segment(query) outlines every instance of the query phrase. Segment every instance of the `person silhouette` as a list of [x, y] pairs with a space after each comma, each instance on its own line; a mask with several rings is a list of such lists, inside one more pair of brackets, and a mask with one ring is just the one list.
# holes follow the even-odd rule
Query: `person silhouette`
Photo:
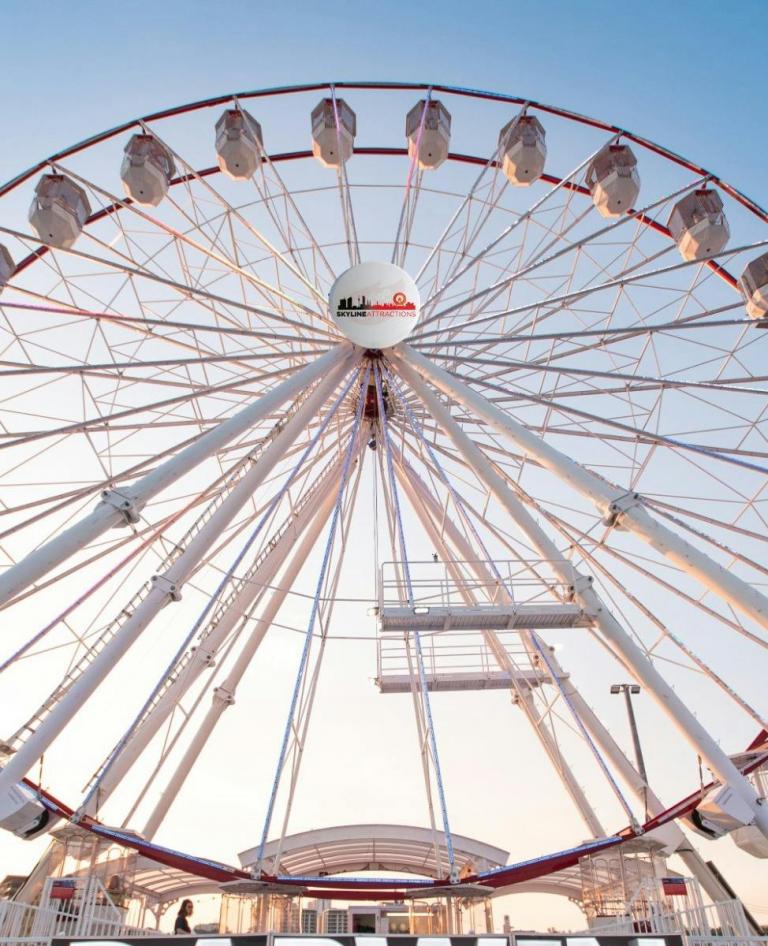
[[193, 914], [193, 902], [189, 899], [184, 899], [182, 902], [174, 924], [174, 934], [191, 934], [191, 929], [187, 918]]

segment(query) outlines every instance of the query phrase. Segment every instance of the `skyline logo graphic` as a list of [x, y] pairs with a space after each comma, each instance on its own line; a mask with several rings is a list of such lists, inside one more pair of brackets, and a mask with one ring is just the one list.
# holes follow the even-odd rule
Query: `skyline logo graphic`
[[350, 268], [337, 279], [330, 292], [329, 303], [332, 319], [341, 332], [354, 343], [370, 349], [381, 349], [390, 347], [405, 339], [412, 331], [418, 321], [420, 305], [418, 289], [412, 277], [401, 268], [391, 263], [379, 262], [365, 262]]
[[381, 316], [398, 316], [405, 315], [415, 318], [417, 310], [416, 304], [408, 299], [404, 292], [398, 291], [392, 295], [391, 301], [372, 301], [362, 294], [355, 297], [351, 296], [343, 297], [339, 300], [336, 314], [338, 318], [349, 317], [364, 317], [370, 314]]

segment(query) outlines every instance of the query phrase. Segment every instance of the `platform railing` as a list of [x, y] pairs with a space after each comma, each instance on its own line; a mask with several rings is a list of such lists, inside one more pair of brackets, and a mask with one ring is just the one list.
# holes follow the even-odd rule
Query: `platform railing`
[[[416, 607], [466, 607], [468, 596], [480, 606], [507, 605], [511, 596], [514, 604], [565, 603], [570, 599], [570, 583], [557, 576], [551, 562], [542, 559], [516, 560], [452, 560], [450, 570], [447, 563], [437, 560], [409, 560], [407, 564], [413, 598], [412, 604]], [[409, 587], [404, 576], [403, 561], [386, 561], [381, 564], [378, 580], [378, 604], [380, 609], [400, 606], [409, 599]], [[488, 579], [478, 577], [477, 570], [488, 574]]]
[[764, 946], [768, 946], [768, 937], [755, 935], [748, 922], [742, 903], [737, 898], [712, 904], [701, 904], [683, 909], [659, 910], [658, 904], [648, 904], [648, 909], [638, 910], [636, 903], [631, 916], [622, 917], [612, 924], [603, 924], [597, 929], [582, 931], [604, 935], [630, 935], [634, 933], [666, 935], [680, 934], [686, 946]]
[[[508, 678], [483, 634], [477, 631], [422, 632], [422, 647], [425, 673], [429, 682], [450, 676], [456, 679], [474, 678], [481, 687], [483, 679], [490, 682], [497, 677]], [[408, 645], [402, 633], [379, 634], [377, 652], [377, 680], [380, 685], [394, 678], [407, 677], [412, 672], [414, 656], [412, 647], [409, 661]], [[539, 667], [532, 660], [518, 633], [514, 631], [495, 632], [495, 637], [508, 656], [516, 671], [531, 677], [539, 674]], [[511, 679], [507, 679], [507, 686], [511, 685]]]
[[[674, 946], [682, 939], [684, 946], [768, 946], [768, 937], [740, 931], [739, 913], [744, 914], [739, 901], [729, 901], [690, 911], [676, 911], [656, 916], [651, 924], [638, 930], [638, 921], [626, 920], [621, 923], [575, 933], [517, 934], [493, 934], [451, 937], [457, 943], [466, 940], [468, 946], [477, 946], [479, 939], [490, 945], [491, 940], [501, 946], [581, 946], [583, 936], [602, 946], [640, 946], [646, 941], [651, 946]], [[34, 906], [13, 901], [0, 901], [0, 945], [5, 946], [51, 946], [53, 939], [80, 939], [110, 943], [139, 943], [147, 937], [173, 939], [172, 934], [153, 929], [142, 929], [125, 925], [102, 901], [107, 892], [100, 885], [92, 887], [90, 907], [87, 897], [52, 905]], [[271, 932], [263, 934], [264, 946], [281, 946], [288, 936], [292, 941], [305, 937], [298, 933], [282, 934]], [[383, 942], [397, 944], [403, 937], [354, 935], [355, 942], [360, 944], [368, 940], [377, 946]], [[445, 936], [418, 936], [425, 946], [432, 940], [438, 946], [445, 944]], [[253, 938], [227, 933], [227, 939], [233, 944]], [[721, 918], [730, 914], [733, 922], [720, 925]], [[316, 937], [306, 936], [308, 946], [317, 941]], [[326, 938], [336, 938], [337, 932], [326, 931]], [[200, 935], [192, 933], [193, 937], [204, 943]], [[222, 941], [213, 933], [216, 942]]]

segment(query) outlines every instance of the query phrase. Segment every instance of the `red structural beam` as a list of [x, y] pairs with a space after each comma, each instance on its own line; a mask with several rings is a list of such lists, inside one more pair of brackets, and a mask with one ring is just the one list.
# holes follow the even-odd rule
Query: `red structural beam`
[[[490, 891], [545, 876], [574, 865], [584, 856], [617, 846], [689, 813], [718, 782], [712, 781], [637, 828], [629, 826], [609, 837], [575, 847], [465, 878], [464, 883], [487, 885]], [[258, 879], [287, 888], [299, 888], [310, 896], [334, 899], [389, 901], [402, 899], [415, 888], [433, 890], [438, 895], [441, 888], [449, 886], [449, 880], [418, 881], [365, 878], [310, 878], [264, 875]], [[238, 868], [160, 846], [134, 835], [111, 828], [88, 816], [82, 816], [77, 823], [87, 831], [142, 854], [152, 861], [219, 883], [253, 879], [252, 875]], [[54, 813], [67, 820], [74, 820], [74, 810], [31, 781], [25, 778], [24, 783], [39, 795], [44, 804]], [[768, 761], [768, 736], [762, 731], [751, 744], [748, 751], [763, 750], [741, 771], [747, 775]]]
[[234, 100], [247, 100], [335, 89], [370, 91], [427, 91], [525, 107], [619, 135], [660, 156], [696, 174], [708, 177], [735, 200], [764, 221], [768, 222], [768, 212], [754, 201], [716, 175], [676, 153], [650, 140], [618, 126], [572, 111], [510, 94], [432, 83], [398, 82], [342, 82], [323, 82], [245, 91], [220, 95], [154, 112], [140, 118], [129, 120], [68, 147], [29, 168], [0, 187], [0, 197], [16, 187], [50, 164], [80, 152], [93, 145], [107, 140], [141, 125], [212, 107], [231, 104]]

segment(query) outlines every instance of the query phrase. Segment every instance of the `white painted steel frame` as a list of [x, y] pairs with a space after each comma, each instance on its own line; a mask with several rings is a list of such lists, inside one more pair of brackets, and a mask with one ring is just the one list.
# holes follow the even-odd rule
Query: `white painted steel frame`
[[638, 493], [615, 486], [591, 472], [528, 430], [521, 424], [456, 377], [407, 346], [402, 344], [397, 350], [396, 361], [402, 365], [406, 362], [443, 392], [460, 403], [504, 436], [509, 437], [524, 454], [533, 459], [592, 501], [606, 520], [627, 529], [695, 578], [714, 593], [768, 630], [768, 598], [739, 577], [722, 566], [650, 515]]
[[610, 648], [653, 697], [681, 733], [724, 785], [728, 785], [753, 813], [755, 826], [768, 838], [768, 813], [748, 779], [742, 775], [727, 755], [678, 696], [601, 600], [593, 588], [591, 575], [579, 575], [573, 580], [573, 565], [562, 556], [555, 544], [510, 489], [485, 456], [451, 416], [444, 404], [426, 386], [415, 369], [400, 357], [397, 362], [401, 374], [467, 462], [526, 536], [542, 558], [550, 562], [563, 581], [573, 581], [573, 596], [594, 619], [597, 628]]
[[172, 673], [170, 684], [134, 731], [121, 754], [103, 778], [98, 791], [98, 805], [103, 805], [136, 761], [179, 702], [205, 669], [209, 667], [226, 639], [270, 584], [306, 528], [326, 502], [341, 467], [340, 461], [336, 460], [329, 465], [300, 499], [279, 535], [269, 542], [265, 556], [257, 558], [258, 567], [249, 571], [224, 608], [211, 615], [206, 630], [196, 645], [187, 653], [189, 661], [180, 673]]
[[[681, 554], [681, 545], [670, 546], [665, 537], [666, 533], [667, 533], [680, 542], [683, 542], [686, 547], [688, 545], [671, 531], [654, 520], [643, 507], [635, 504], [639, 499], [635, 495], [624, 492], [615, 487], [611, 487], [611, 485], [606, 483], [598, 477], [586, 470], [573, 464], [580, 472], [579, 476], [584, 478], [582, 483], [580, 491], [592, 499], [604, 515], [605, 515], [615, 524], [624, 526], [629, 528], [628, 523], [632, 523], [639, 519], [639, 524], [635, 524], [633, 530], [638, 535], [644, 538], [651, 545], [655, 548], [660, 551], [673, 561], [675, 561], [674, 554]], [[143, 503], [141, 495], [132, 495], [131, 490], [135, 489], [137, 483], [132, 487], [128, 487], [124, 489], [114, 490], [108, 501], [114, 503], [114, 506], [111, 506], [107, 509], [101, 511], [112, 516], [116, 516], [118, 520], [111, 522], [111, 525], [118, 525], [122, 522], [129, 520], [133, 515], [138, 514]], [[346, 170], [342, 168], [343, 175], [340, 172], [339, 179], [339, 186], [342, 200], [342, 204], [344, 208], [345, 226], [347, 232], [348, 240], [349, 242], [350, 230], [354, 231], [354, 217], [352, 216], [351, 195], [351, 190], [346, 175]], [[751, 598], [753, 606], [756, 610], [756, 613], [762, 614], [763, 618], [761, 622], [762, 626], [766, 626], [765, 621], [766, 617], [765, 604], [765, 599], [761, 595], [762, 601], [757, 601]], [[549, 446], [542, 441], [540, 441], [529, 431], [521, 427], [520, 429], [526, 434], [534, 438], [538, 443], [538, 449], [550, 450]], [[746, 588], [749, 591], [754, 591], [754, 589], [750, 589], [746, 583], [741, 583], [744, 587], [742, 588], [737, 585], [731, 589], [735, 595], [737, 592], [743, 596]], [[350, 244], [350, 254], [351, 258], [359, 258], [359, 249], [357, 246], [356, 233], [355, 235], [355, 244], [353, 248]], [[273, 246], [267, 246], [268, 250], [273, 251], [273, 256], [275, 256], [276, 262], [281, 262], [286, 263], [286, 261], [282, 254], [278, 251], [275, 254]], [[207, 187], [211, 192], [212, 188], [209, 185], [205, 184], [205, 178], [202, 177], [194, 172], [192, 172], [192, 176], [194, 176], [195, 180]], [[477, 416], [482, 416], [481, 412], [476, 405], [469, 406], [468, 404], [470, 414]], [[71, 552], [73, 552], [91, 540], [88, 538], [84, 538], [84, 541], [77, 544], [71, 547]], [[191, 291], [197, 294], [202, 298], [204, 298], [210, 295], [199, 290], [197, 286], [189, 291]], [[230, 259], [226, 259], [221, 261], [224, 262], [229, 266], [233, 266], [236, 270], [239, 266], [237, 262]], [[69, 533], [64, 533], [64, 534], [52, 542], [46, 545], [44, 548], [54, 548], [56, 542], [63, 538]], [[212, 252], [207, 250], [208, 249], [197, 247], [203, 252], [212, 257], [218, 253], [214, 245], [214, 249]], [[577, 297], [580, 293], [585, 291], [581, 290], [576, 293], [570, 293], [560, 298], [565, 299], [571, 299]], [[578, 483], [570, 481], [568, 475], [564, 475], [562, 468], [559, 474], [564, 479], [574, 485], [579, 489]], [[278, 294], [280, 293], [279, 287], [267, 286], [266, 285], [262, 287], [267, 293], [273, 290], [277, 290]], [[178, 476], [176, 476], [166, 482], [163, 486], [159, 486], [156, 492], [164, 488], [176, 480]], [[14, 596], [18, 591], [12, 590], [4, 599], [0, 596], [0, 601], [4, 600], [6, 601]], [[611, 752], [606, 749], [599, 735], [595, 736], [600, 743], [607, 755], [611, 756]], [[50, 567], [54, 567], [59, 561], [63, 561], [70, 554], [70, 552], [66, 552], [59, 560], [54, 562]], [[515, 439], [512, 432], [506, 429], [497, 428], [503, 433]], [[467, 229], [465, 232], [465, 241], [467, 245], [471, 245], [470, 237], [466, 235], [468, 232], [469, 224], [467, 224]], [[581, 588], [577, 593], [582, 594], [588, 597], [589, 588]], [[629, 771], [625, 773], [630, 784], [634, 781], [636, 784], [636, 779], [633, 779], [632, 775]], [[621, 772], [622, 767], [617, 758], [612, 757], [612, 762], [613, 760], [617, 767]], [[595, 718], [592, 722], [592, 724], [598, 732], [599, 730], [599, 721]], [[408, 219], [408, 225], [406, 229], [406, 236], [413, 220], [412, 214]], [[530, 452], [523, 448], [523, 453], [529, 457], [534, 458], [534, 453]], [[600, 126], [605, 128], [605, 130], [615, 133], [619, 130], [611, 128], [607, 126]], [[438, 295], [442, 293], [447, 287], [445, 281], [439, 290]], [[128, 279], [130, 276], [130, 267], [126, 267], [123, 268]], [[242, 272], [240, 274], [242, 279], [250, 278], [250, 274]], [[433, 371], [438, 373], [443, 370], [434, 365], [431, 366]], [[222, 422], [220, 426], [224, 427], [236, 418], [232, 418], [228, 421]], [[508, 500], [514, 500], [517, 502], [516, 498], [510, 490]], [[721, 568], [705, 556], [704, 557], [711, 566], [715, 566]], [[26, 565], [27, 560], [14, 567], [17, 569], [21, 568]], [[695, 575], [695, 573], [692, 569], [690, 561], [686, 570]], [[479, 232], [479, 226], [472, 235], [472, 239], [476, 238]], [[481, 344], [488, 343], [483, 338], [475, 340]], [[104, 529], [102, 529], [93, 536], [100, 534], [105, 529], [111, 527], [105, 524]], [[283, 191], [287, 199], [289, 192], [283, 185]], [[488, 404], [484, 399], [480, 398], [479, 400], [488, 405], [489, 408], [493, 408], [493, 405]], [[196, 758], [196, 755], [192, 755], [190, 758], [190, 766]], [[647, 521], [643, 519], [644, 515], [654, 526], [649, 526]], [[413, 358], [416, 354], [411, 351], [408, 355], [408, 357]], [[609, 621], [610, 626], [610, 616], [601, 618], [604, 621]], [[610, 627], [609, 629], [615, 635], [617, 633], [615, 628]], [[5, 576], [0, 581], [0, 589], [2, 589]], [[569, 459], [561, 454], [558, 454], [561, 459], [567, 460]], [[185, 274], [188, 279], [192, 278], [186, 269]], [[496, 408], [500, 416], [507, 417], [503, 413]], [[153, 278], [148, 273], [143, 273], [140, 275], [148, 276], [148, 278]], [[175, 459], [178, 460], [184, 453], [179, 453]], [[319, 244], [315, 243], [315, 247], [322, 253], [320, 249]], [[511, 418], [506, 418], [512, 424], [516, 423]], [[444, 372], [442, 373], [450, 380], [451, 376]], [[164, 465], [164, 466], [173, 465], [173, 460]], [[661, 541], [662, 545], [665, 541], [667, 544], [663, 548], [659, 544]], [[473, 394], [472, 390], [468, 388], [466, 389], [469, 394]], [[557, 462], [553, 461], [553, 465], [552, 469], [557, 466]], [[602, 486], [608, 492], [601, 493]], [[212, 431], [208, 433], [214, 433], [220, 428], [216, 428]], [[435, 247], [432, 252], [438, 252], [438, 247]], [[480, 359], [475, 359], [475, 363], [480, 364]], [[492, 424], [493, 422], [484, 417], [489, 424]], [[560, 237], [563, 235], [561, 231], [556, 235]], [[628, 333], [632, 331], [631, 329], [629, 330], [620, 330]], [[439, 383], [435, 382], [433, 378], [429, 378], [435, 383], [440, 387]], [[535, 522], [532, 517], [528, 516], [531, 522]], [[430, 347], [430, 343], [426, 341], [426, 347]], [[727, 577], [728, 573], [723, 569], [721, 569]], [[613, 225], [605, 228], [605, 230], [611, 229]], [[453, 270], [449, 270], [449, 274], [455, 271], [455, 266]], [[168, 283], [167, 279], [158, 281]], [[319, 298], [317, 291], [313, 294], [318, 298]], [[305, 371], [313, 366], [307, 366], [309, 367], [301, 370]], [[610, 738], [606, 733], [604, 737], [610, 740]], [[289, 324], [290, 320], [285, 320], [285, 324]], [[216, 453], [218, 448], [214, 448], [213, 453]], [[331, 87], [331, 92], [334, 96], [333, 87]], [[621, 651], [621, 643], [619, 643], [618, 647]], [[309, 281], [302, 280], [306, 285]], [[150, 130], [147, 125], [144, 130]], [[140, 479], [139, 483], [143, 483], [145, 481]], [[127, 505], [123, 505], [124, 501], [127, 501]], [[645, 526], [645, 533], [643, 530], [643, 523]], [[147, 215], [143, 215], [149, 220], [150, 219]], [[146, 498], [153, 494], [148, 493]], [[263, 623], [263, 618], [260, 620], [260, 624]], [[469, 266], [475, 261], [471, 260]], [[580, 333], [576, 332], [572, 335], [577, 335]], [[8, 574], [15, 569], [10, 569]], [[614, 749], [618, 748], [613, 743]], [[454, 256], [454, 264], [456, 263], [456, 259]], [[457, 396], [457, 400], [461, 400], [461, 398]], [[485, 167], [487, 168], [492, 162], [491, 162]], [[206, 329], [201, 326], [202, 331]], [[290, 252], [290, 245], [287, 251]], [[243, 306], [241, 308], [245, 309], [247, 307]], [[78, 529], [76, 525], [73, 529]], [[34, 577], [29, 580], [34, 581]], [[444, 510], [441, 514], [445, 515]], [[272, 314], [270, 315], [278, 315], [276, 313]], [[450, 396], [456, 396], [454, 393]], [[618, 492], [613, 492], [614, 490], [618, 490]], [[695, 552], [698, 550], [694, 549], [692, 550]], [[270, 599], [270, 608], [272, 603]], [[511, 101], [510, 99], [506, 99], [504, 100]], [[255, 233], [253, 235], [259, 237]], [[600, 289], [604, 287], [596, 287]], [[586, 290], [590, 292], [594, 290]], [[223, 300], [228, 302], [231, 300]], [[269, 398], [269, 394], [265, 396]], [[192, 464], [187, 468], [191, 468]], [[179, 476], [183, 474], [179, 472]], [[98, 508], [95, 512], [99, 512]], [[725, 600], [729, 600], [727, 596]], [[634, 773], [635, 777], [638, 773]], [[397, 245], [394, 249], [397, 250]], [[295, 328], [295, 323], [292, 324]], [[736, 579], [737, 583], [740, 580]], [[618, 750], [620, 755], [621, 755], [620, 750]], [[700, 564], [703, 569], [704, 566]], [[234, 208], [228, 208], [231, 210]], [[181, 242], [184, 242], [183, 238]], [[672, 247], [670, 244], [670, 250]], [[306, 353], [302, 353], [304, 356]], [[546, 430], [546, 424], [544, 429]], [[203, 436], [209, 436], [207, 434]], [[537, 462], [541, 462], [539, 459]], [[572, 463], [574, 461], [568, 461]], [[293, 577], [295, 578], [295, 572]], [[490, 488], [493, 489], [492, 485]], [[80, 524], [82, 527], [83, 523]], [[597, 601], [596, 597], [594, 600]], [[241, 415], [236, 415], [237, 417]], [[84, 520], [85, 522], [89, 520]]]
[[89, 668], [66, 693], [0, 772], [0, 791], [8, 789], [26, 775], [28, 770], [66, 726], [108, 674], [112, 667], [126, 652], [159, 611], [170, 601], [179, 599], [181, 588], [195, 565], [214, 544], [224, 529], [249, 499], [336, 387], [347, 366], [347, 359], [336, 356], [335, 362], [287, 422], [268, 448], [164, 574], [155, 576], [152, 589], [113, 637], [94, 659]]
[[352, 356], [351, 346], [342, 345], [328, 352], [295, 373], [254, 402], [214, 428], [133, 484], [107, 491], [92, 513], [29, 555], [0, 575], [0, 604], [4, 604], [34, 582], [109, 529], [134, 521], [147, 501], [174, 483], [191, 470], [287, 401], [297, 396], [316, 380]]

